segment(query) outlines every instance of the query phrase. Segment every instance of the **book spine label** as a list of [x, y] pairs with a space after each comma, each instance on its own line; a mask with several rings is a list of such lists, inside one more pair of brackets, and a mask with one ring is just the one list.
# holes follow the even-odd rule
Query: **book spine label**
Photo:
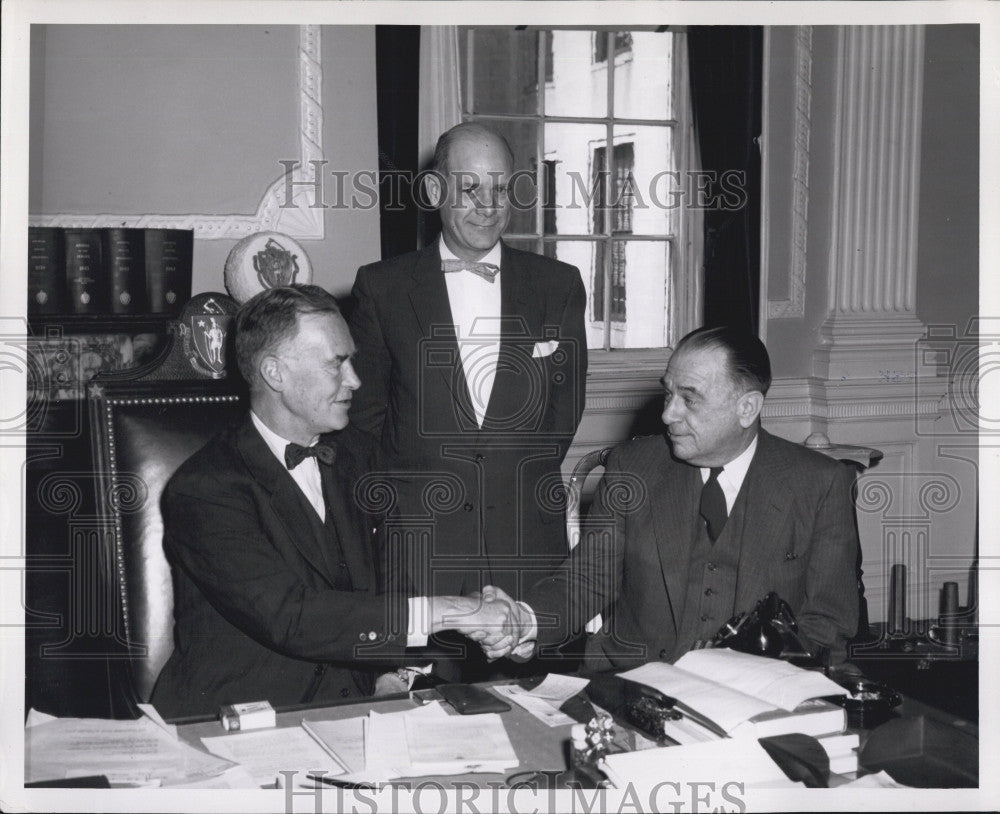
[[55, 314], [62, 313], [65, 307], [65, 297], [66, 285], [64, 235], [62, 229], [54, 227], [28, 227], [28, 314]]
[[105, 252], [109, 274], [111, 312], [117, 314], [131, 314], [142, 313], [147, 309], [146, 298], [145, 245], [144, 230], [131, 228], [110, 228], [105, 230]]
[[150, 313], [177, 313], [182, 305], [190, 298], [191, 292], [193, 245], [193, 230], [145, 229], [145, 259], [147, 291]]
[[84, 314], [93, 314], [102, 312], [106, 306], [103, 295], [103, 277], [102, 238], [101, 231], [97, 229], [66, 229], [65, 236], [66, 278], [70, 302], [70, 307], [73, 313]]

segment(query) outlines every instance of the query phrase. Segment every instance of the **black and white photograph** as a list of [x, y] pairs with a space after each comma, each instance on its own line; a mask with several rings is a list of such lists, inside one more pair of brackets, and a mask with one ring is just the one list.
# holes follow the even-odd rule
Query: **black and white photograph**
[[3, 4], [0, 285], [0, 805], [5, 811], [656, 812], [998, 809], [997, 753], [998, 479], [1000, 287], [990, 270], [997, 260], [1000, 10], [991, 2], [472, 1], [8, 0]]

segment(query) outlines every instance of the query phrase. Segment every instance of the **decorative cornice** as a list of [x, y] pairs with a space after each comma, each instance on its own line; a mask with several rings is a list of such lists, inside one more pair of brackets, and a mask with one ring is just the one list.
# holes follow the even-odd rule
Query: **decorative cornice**
[[795, 56], [796, 71], [795, 75], [793, 125], [793, 154], [790, 258], [788, 284], [788, 300], [768, 300], [768, 319], [801, 318], [804, 314], [804, 300], [807, 248], [811, 111], [812, 45], [812, 26], [796, 26]]
[[896, 381], [868, 380], [853, 382], [827, 382], [814, 377], [776, 380], [769, 391], [762, 413], [764, 419], [810, 418], [820, 420], [832, 419], [839, 420], [910, 417], [938, 415], [943, 408], [948, 384], [943, 378], [934, 380], [921, 380], [919, 389], [913, 379]]
[[294, 238], [323, 239], [325, 232], [325, 209], [310, 207], [315, 190], [310, 182], [314, 176], [312, 161], [323, 161], [322, 135], [323, 129], [321, 39], [321, 27], [317, 25], [299, 26], [298, 58], [300, 111], [299, 128], [300, 158], [291, 180], [305, 183], [293, 186], [292, 206], [285, 206], [286, 179], [284, 173], [270, 185], [258, 205], [255, 213], [250, 215], [234, 214], [219, 215], [199, 214], [168, 215], [156, 214], [111, 214], [83, 215], [75, 214], [29, 215], [29, 224], [37, 226], [92, 228], [108, 227], [159, 228], [193, 229], [197, 239], [239, 239], [259, 231], [280, 231]]

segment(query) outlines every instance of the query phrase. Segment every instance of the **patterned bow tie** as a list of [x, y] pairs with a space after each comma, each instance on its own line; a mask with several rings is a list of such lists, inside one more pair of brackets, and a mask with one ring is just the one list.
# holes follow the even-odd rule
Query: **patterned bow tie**
[[298, 466], [305, 458], [312, 456], [322, 463], [329, 465], [333, 463], [335, 456], [334, 448], [326, 444], [320, 443], [307, 447], [294, 443], [289, 443], [285, 449], [284, 457], [287, 469], [291, 470]]
[[442, 271], [446, 273], [464, 271], [468, 271], [492, 283], [501, 269], [496, 264], [481, 262], [470, 262], [459, 260], [452, 260], [446, 259], [442, 261]]

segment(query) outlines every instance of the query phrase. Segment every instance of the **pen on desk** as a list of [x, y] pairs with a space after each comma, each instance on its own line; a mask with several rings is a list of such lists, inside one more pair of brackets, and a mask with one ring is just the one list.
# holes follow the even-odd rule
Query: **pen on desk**
[[323, 774], [313, 774], [311, 773], [306, 775], [307, 779], [324, 784], [347, 789], [372, 789], [376, 788], [376, 783], [367, 781], [355, 781], [345, 780], [338, 776], [330, 776]]

